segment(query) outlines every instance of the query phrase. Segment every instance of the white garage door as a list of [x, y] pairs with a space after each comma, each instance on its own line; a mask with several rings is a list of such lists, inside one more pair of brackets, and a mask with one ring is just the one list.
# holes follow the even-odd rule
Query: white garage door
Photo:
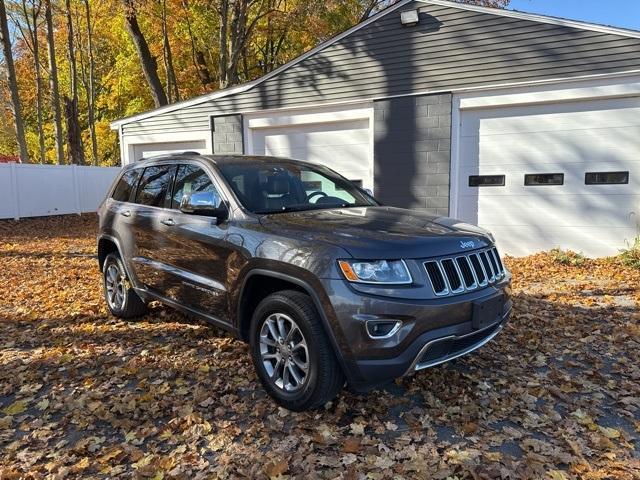
[[286, 125], [274, 127], [252, 129], [253, 153], [287, 157], [321, 164], [333, 169], [350, 180], [359, 180], [364, 188], [373, 188], [373, 164], [372, 159], [369, 123], [368, 119], [354, 120], [296, 125]]
[[202, 154], [207, 153], [206, 143], [205, 140], [193, 140], [191, 141], [163, 142], [139, 144], [133, 145], [134, 160], [138, 160], [157, 155], [187, 151], [194, 151]]
[[[550, 105], [524, 106], [463, 111], [461, 115], [458, 217], [492, 230], [504, 252], [514, 255], [523, 255], [556, 247], [569, 248], [593, 256], [614, 255], [638, 234], [640, 198], [640, 98], [624, 98], [563, 103]], [[586, 172], [601, 172], [596, 181], [625, 181], [626, 173], [603, 174], [607, 172], [628, 172], [628, 184], [587, 184], [585, 177]], [[562, 181], [561, 185], [525, 185], [526, 174], [563, 174], [563, 178], [549, 175], [533, 177], [532, 181]], [[479, 175], [473, 182], [500, 182], [504, 174], [504, 186], [471, 186], [469, 178]]]

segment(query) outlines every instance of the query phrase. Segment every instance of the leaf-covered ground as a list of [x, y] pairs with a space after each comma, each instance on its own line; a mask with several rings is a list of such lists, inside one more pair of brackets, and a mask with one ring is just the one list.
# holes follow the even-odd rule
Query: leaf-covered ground
[[621, 479], [640, 478], [640, 272], [608, 260], [586, 261], [581, 266], [561, 266], [548, 255], [506, 260], [514, 275], [515, 312], [511, 322], [492, 343], [455, 363], [426, 370], [366, 396], [345, 392], [323, 411], [294, 414], [279, 408], [268, 398], [256, 380], [245, 344], [157, 304], [142, 321], [125, 323], [106, 314], [95, 257], [96, 220], [93, 216], [0, 221], [0, 478], [130, 477], [165, 478], [414, 478], [598, 478]]

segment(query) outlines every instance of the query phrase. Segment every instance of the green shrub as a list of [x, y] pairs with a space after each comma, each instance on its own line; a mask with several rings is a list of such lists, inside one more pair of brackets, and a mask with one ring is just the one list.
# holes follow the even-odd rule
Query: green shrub
[[569, 250], [563, 250], [559, 248], [556, 248], [552, 250], [551, 249], [550, 254], [554, 262], [562, 265], [581, 266], [585, 263], [586, 260], [583, 254]]
[[640, 235], [630, 244], [628, 242], [628, 248], [621, 250], [619, 257], [622, 263], [627, 266], [638, 269], [640, 269]]

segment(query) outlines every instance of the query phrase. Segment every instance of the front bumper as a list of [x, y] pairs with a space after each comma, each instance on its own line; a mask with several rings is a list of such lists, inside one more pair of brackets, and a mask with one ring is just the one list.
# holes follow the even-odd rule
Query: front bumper
[[[512, 302], [509, 296], [510, 274], [503, 280], [486, 288], [468, 294], [432, 300], [407, 300], [365, 295], [352, 289], [343, 281], [331, 281], [326, 285], [335, 314], [334, 318], [345, 342], [340, 347], [350, 384], [357, 389], [380, 384], [425, 368], [449, 361], [478, 349], [497, 335], [507, 322], [512, 308]], [[474, 328], [471, 321], [474, 301], [487, 299], [497, 295], [505, 295], [505, 301], [500, 321], [481, 329]], [[366, 322], [372, 320], [394, 320], [402, 320], [402, 327], [390, 338], [374, 339], [366, 334]]]

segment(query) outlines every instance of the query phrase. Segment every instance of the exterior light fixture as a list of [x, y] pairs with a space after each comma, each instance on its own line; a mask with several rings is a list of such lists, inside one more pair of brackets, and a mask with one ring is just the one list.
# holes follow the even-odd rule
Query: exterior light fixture
[[412, 26], [416, 25], [419, 21], [419, 13], [417, 9], [413, 10], [405, 10], [400, 13], [401, 19], [401, 24], [406, 27]]

